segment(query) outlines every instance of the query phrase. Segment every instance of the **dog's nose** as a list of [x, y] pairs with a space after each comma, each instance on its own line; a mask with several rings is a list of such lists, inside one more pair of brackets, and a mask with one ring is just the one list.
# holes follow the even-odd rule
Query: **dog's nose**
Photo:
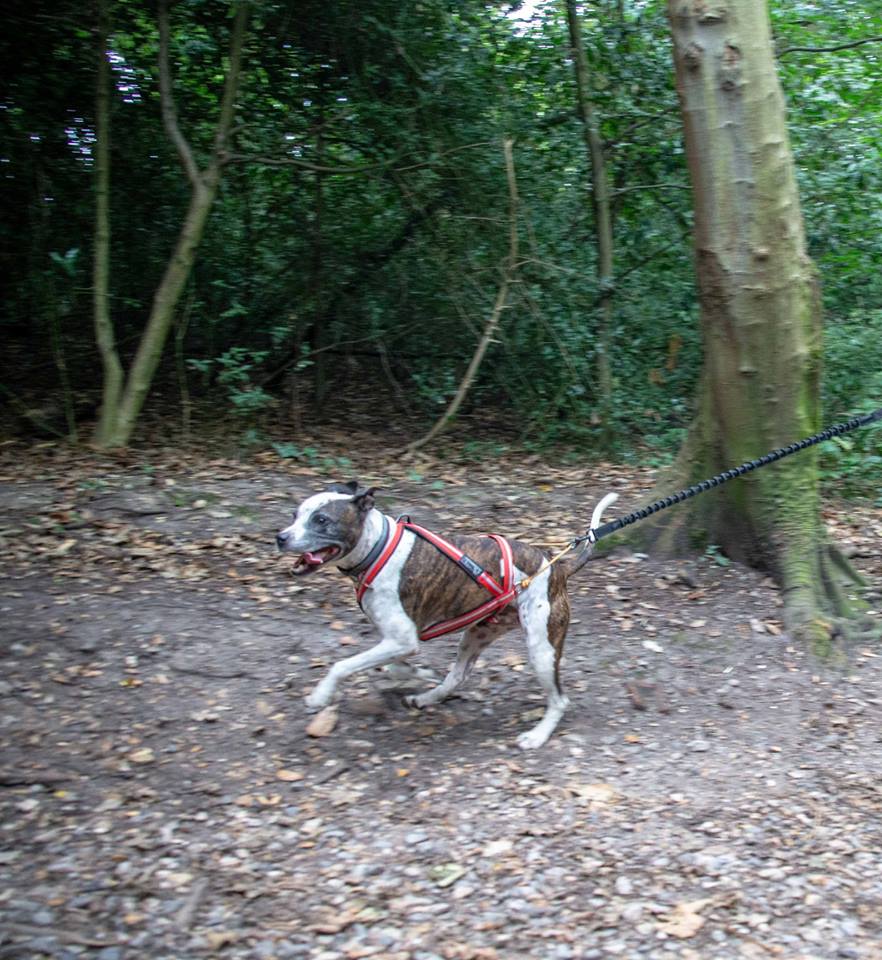
[[284, 530], [276, 535], [276, 542], [279, 549], [284, 549], [286, 543], [288, 539], [288, 535]]

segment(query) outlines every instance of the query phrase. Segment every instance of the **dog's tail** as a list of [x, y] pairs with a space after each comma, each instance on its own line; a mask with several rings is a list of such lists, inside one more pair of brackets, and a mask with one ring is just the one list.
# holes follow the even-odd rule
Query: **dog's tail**
[[[576, 555], [564, 561], [563, 565], [568, 578], [577, 572], [588, 562], [594, 551], [594, 542], [586, 539]], [[618, 493], [609, 493], [600, 500], [593, 512], [589, 529], [594, 529], [599, 526], [604, 510], [618, 499]]]

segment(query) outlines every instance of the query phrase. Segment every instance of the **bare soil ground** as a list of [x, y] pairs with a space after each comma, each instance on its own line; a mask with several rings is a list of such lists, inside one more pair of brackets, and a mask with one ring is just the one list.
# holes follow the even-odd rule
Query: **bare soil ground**
[[[574, 611], [563, 678], [573, 704], [556, 735], [541, 752], [519, 753], [514, 738], [534, 721], [542, 702], [516, 635], [491, 648], [462, 696], [419, 714], [400, 706], [400, 692], [427, 684], [378, 672], [347, 683], [333, 730], [309, 737], [303, 696], [331, 662], [370, 642], [348, 580], [330, 570], [296, 581], [271, 539], [298, 500], [336, 477], [269, 456], [247, 463], [160, 454], [124, 461], [72, 455], [53, 448], [6, 447], [0, 464], [2, 657], [0, 739], [0, 957], [120, 960], [199, 957], [430, 960], [621, 957], [666, 960], [882, 957], [882, 649], [859, 644], [822, 663], [786, 636], [775, 586], [760, 574], [704, 556], [667, 564], [621, 549], [587, 567], [572, 584]], [[582, 530], [599, 495], [619, 489], [618, 516], [646, 501], [652, 475], [606, 465], [556, 470], [534, 459], [476, 466], [425, 462], [405, 465], [350, 453], [364, 479], [383, 486], [383, 506], [443, 531], [491, 529], [554, 548]], [[871, 603], [882, 607], [882, 510], [832, 503], [826, 519], [872, 584]], [[442, 675], [454, 653], [454, 640], [426, 643], [419, 663]]]

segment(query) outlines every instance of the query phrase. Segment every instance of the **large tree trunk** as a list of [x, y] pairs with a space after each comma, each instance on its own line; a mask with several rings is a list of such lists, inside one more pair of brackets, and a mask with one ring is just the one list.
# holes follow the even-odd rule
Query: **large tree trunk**
[[[695, 251], [705, 358], [696, 418], [678, 461], [677, 481], [692, 482], [815, 432], [819, 426], [819, 384], [822, 349], [820, 303], [815, 269], [807, 256], [782, 92], [776, 74], [765, 0], [668, 0], [676, 73], [695, 208]], [[769, 569], [782, 586], [787, 626], [802, 636], [824, 641], [834, 633], [834, 619], [850, 614], [847, 587], [855, 585], [852, 571], [828, 541], [820, 519], [816, 456], [813, 449], [663, 514], [653, 532], [660, 543], [674, 548], [698, 541], [720, 545], [729, 556]]]
[[[205, 168], [200, 170], [190, 146], [179, 127], [173, 100], [169, 51], [170, 31], [167, 3], [161, 0], [159, 7], [160, 52], [159, 65], [161, 102], [164, 126], [176, 149], [191, 186], [190, 203], [173, 252], [153, 299], [150, 314], [123, 389], [110, 390], [105, 382], [104, 403], [95, 440], [101, 447], [125, 447], [129, 442], [151, 384], [174, 319], [175, 311], [190, 273], [220, 182], [238, 90], [247, 11], [246, 3], [239, 4], [231, 35], [229, 62], [211, 156]], [[106, 371], [114, 372], [114, 362], [119, 363], [113, 341], [109, 315], [103, 317], [99, 309], [99, 263], [107, 258], [106, 241], [99, 244], [102, 228], [101, 183], [100, 176], [96, 237], [96, 327]], [[102, 280], [106, 290], [106, 274]]]

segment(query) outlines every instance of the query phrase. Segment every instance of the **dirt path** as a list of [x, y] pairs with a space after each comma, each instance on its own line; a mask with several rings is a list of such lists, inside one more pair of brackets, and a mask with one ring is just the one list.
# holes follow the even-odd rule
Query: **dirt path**
[[[0, 463], [2, 647], [0, 957], [127, 959], [189, 957], [443, 960], [507, 958], [877, 958], [882, 956], [882, 648], [855, 646], [839, 664], [819, 663], [792, 644], [780, 627], [777, 591], [760, 575], [706, 558], [665, 565], [624, 551], [589, 565], [578, 580], [564, 677], [573, 704], [557, 735], [538, 753], [517, 752], [514, 737], [532, 722], [542, 704], [517, 637], [493, 647], [462, 696], [419, 714], [400, 707], [400, 690], [426, 684], [374, 674], [347, 683], [334, 730], [308, 738], [303, 696], [327, 665], [369, 640], [346, 579], [329, 571], [295, 582], [271, 540], [298, 498], [322, 486], [315, 471], [272, 461], [250, 466], [182, 459], [124, 466], [43, 453]], [[492, 528], [554, 547], [581, 528], [599, 494], [621, 489], [621, 514], [645, 501], [650, 476], [614, 468], [553, 472], [536, 463], [509, 464], [501, 479], [474, 469], [425, 466], [422, 473], [371, 463], [388, 507], [441, 530]], [[877, 589], [882, 580], [882, 510], [830, 511], [829, 519]], [[427, 643], [420, 662], [440, 675], [454, 652], [450, 640]]]

